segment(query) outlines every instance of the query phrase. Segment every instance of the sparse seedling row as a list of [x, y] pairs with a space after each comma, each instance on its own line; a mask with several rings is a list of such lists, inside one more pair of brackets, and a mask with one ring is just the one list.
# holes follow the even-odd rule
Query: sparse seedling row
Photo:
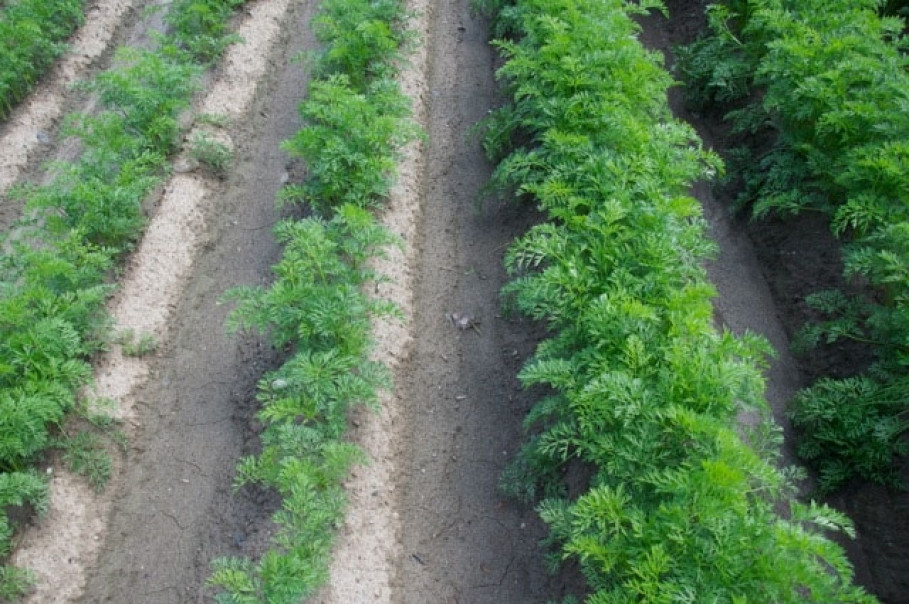
[[[688, 83], [689, 99], [696, 107], [731, 107], [732, 101], [745, 106], [728, 113], [727, 118], [742, 135], [760, 135], [749, 140], [775, 140], [770, 150], [739, 148], [745, 185], [739, 203], [752, 209], [756, 219], [772, 214], [784, 217], [806, 212], [820, 212], [829, 219], [832, 231], [844, 242], [845, 280], [863, 286], [865, 293], [855, 298], [838, 291], [820, 292], [806, 299], [809, 305], [829, 320], [807, 326], [798, 338], [801, 350], [848, 339], [869, 345], [875, 360], [865, 372], [842, 380], [825, 378], [798, 394], [790, 411], [794, 425], [800, 429], [799, 454], [819, 469], [821, 491], [831, 491], [856, 476], [889, 484], [899, 483], [894, 458], [909, 452], [905, 438], [909, 408], [909, 218], [909, 68], [903, 19], [879, 16], [879, 1], [762, 0], [718, 3], [709, 12], [712, 33], [681, 51], [681, 72]], [[904, 3], [890, 2], [884, 6], [886, 14], [901, 11]]]
[[[697, 202], [686, 195], [691, 183], [721, 169], [719, 159], [703, 150], [692, 129], [671, 118], [665, 95], [671, 79], [661, 66], [663, 58], [642, 48], [632, 16], [661, 4], [600, 0], [491, 0], [477, 3], [492, 12], [505, 65], [497, 73], [512, 101], [491, 114], [484, 126], [486, 148], [498, 165], [491, 182], [496, 190], [536, 203], [550, 218], [517, 240], [506, 255], [506, 266], [515, 279], [504, 290], [505, 300], [518, 311], [545, 322], [555, 335], [542, 343], [520, 374], [523, 384], [552, 389], [525, 420], [531, 438], [502, 480], [505, 489], [536, 504], [549, 527], [553, 567], [568, 559], [578, 562], [590, 586], [589, 602], [874, 602], [851, 582], [852, 570], [842, 550], [823, 535], [823, 530], [850, 530], [847, 518], [826, 507], [796, 501], [793, 471], [778, 469], [780, 434], [769, 418], [760, 371], [770, 348], [761, 338], [715, 331], [711, 301], [715, 293], [701, 264], [713, 252]], [[759, 413], [767, 421], [750, 429], [736, 421], [743, 409]], [[565, 477], [568, 469], [589, 479], [569, 492]]]
[[359, 405], [376, 405], [378, 389], [390, 386], [386, 368], [370, 360], [372, 320], [395, 313], [394, 306], [366, 295], [381, 278], [368, 268], [368, 261], [397, 240], [369, 213], [386, 201], [400, 148], [418, 134], [409, 117], [408, 103], [393, 78], [406, 39], [402, 0], [325, 0], [313, 25], [324, 48], [314, 63], [316, 76], [300, 109], [305, 127], [283, 144], [287, 153], [306, 162], [308, 177], [304, 183], [288, 186], [280, 196], [280, 203], [305, 204], [315, 215], [300, 221], [285, 220], [275, 230], [286, 251], [275, 269], [275, 282], [269, 287], [240, 288], [227, 297], [239, 301], [230, 319], [230, 329], [251, 328], [266, 334], [276, 347], [293, 347], [293, 356], [278, 370], [263, 377], [259, 384], [260, 420], [264, 425], [261, 454], [242, 460], [238, 468], [237, 487], [256, 482], [277, 490], [284, 502], [273, 518], [278, 528], [271, 547], [258, 562], [236, 557], [215, 560], [210, 583], [221, 589], [217, 601], [232, 604], [295, 604], [314, 594], [326, 579], [334, 531], [342, 523], [346, 499], [341, 483], [354, 463], [364, 461], [363, 452], [343, 440], [350, 408]]
[[[90, 356], [104, 347], [110, 323], [102, 307], [112, 289], [109, 279], [124, 254], [132, 248], [143, 227], [142, 201], [165, 174], [167, 156], [175, 151], [179, 138], [178, 114], [189, 106], [202, 67], [184, 45], [185, 36], [178, 31], [172, 36], [163, 36], [154, 52], [123, 48], [115, 56], [115, 66], [84, 86], [100, 98], [101, 110], [93, 115], [74, 114], [67, 118], [63, 134], [80, 140], [83, 151], [77, 160], [52, 165], [54, 177], [47, 185], [19, 187], [13, 194], [24, 200], [26, 215], [11, 231], [0, 236], [0, 390], [0, 506], [5, 511], [0, 520], [0, 557], [10, 553], [12, 530], [6, 510], [11, 505], [27, 505], [39, 514], [46, 508], [47, 486], [29, 467], [47, 447], [60, 448], [64, 461], [99, 487], [111, 472], [103, 441], [94, 435], [74, 434], [68, 439], [62, 429], [68, 413], [78, 407], [77, 392], [91, 380]], [[27, 572], [7, 567], [0, 576], [0, 597], [12, 598], [28, 587]], [[154, 342], [141, 339], [133, 344], [135, 354], [146, 354]], [[94, 412], [82, 415], [88, 425], [101, 425]], [[179, 3], [179, 10], [193, 10], [206, 2]], [[216, 27], [213, 35], [224, 35]]]
[[22, 100], [31, 90], [37, 80], [66, 48], [65, 41], [84, 20], [83, 0], [58, 0], [52, 3], [45, 0], [12, 0], [0, 9], [0, 108], [0, 118], [5, 118], [15, 104]]

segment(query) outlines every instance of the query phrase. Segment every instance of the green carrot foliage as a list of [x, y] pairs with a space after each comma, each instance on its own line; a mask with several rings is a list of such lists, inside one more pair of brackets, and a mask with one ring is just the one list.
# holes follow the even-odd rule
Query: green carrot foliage
[[0, 118], [5, 118], [15, 104], [22, 100], [32, 89], [39, 78], [66, 48], [65, 41], [84, 20], [83, 0], [57, 0], [51, 3], [44, 0], [11, 0], [0, 8], [0, 79]]
[[[0, 558], [9, 555], [13, 530], [8, 512], [11, 506], [27, 506], [39, 513], [46, 509], [47, 483], [28, 470], [48, 447], [59, 448], [65, 462], [100, 488], [110, 471], [110, 460], [103, 445], [93, 432], [66, 435], [62, 429], [73, 410], [102, 427], [94, 415], [85, 415], [85, 405], [78, 401], [78, 392], [91, 380], [90, 356], [105, 347], [110, 324], [103, 307], [113, 287], [108, 282], [118, 262], [135, 243], [144, 223], [142, 201], [164, 176], [167, 155], [174, 151], [179, 137], [178, 116], [189, 107], [201, 66], [174, 45], [179, 41], [163, 36], [156, 50], [121, 49], [115, 56], [114, 66], [83, 87], [99, 96], [101, 109], [93, 115], [68, 115], [61, 136], [78, 140], [79, 155], [76, 159], [51, 165], [47, 184], [19, 186], [12, 194], [24, 201], [25, 215], [14, 228], [0, 236], [0, 510]], [[23, 0], [6, 4], [0, 22], [0, 45], [4, 44], [7, 21], [15, 11], [32, 4], [41, 4], [44, 17], [71, 21], [78, 2], [28, 2]], [[0, 599], [12, 599], [28, 590], [31, 575], [24, 570], [0, 566]], [[42, 42], [38, 29], [31, 32], [35, 42]]]
[[291, 156], [303, 159], [308, 167], [308, 177], [303, 184], [287, 188], [282, 194], [283, 202], [304, 202], [324, 213], [337, 206], [348, 203], [363, 207], [377, 207], [387, 195], [397, 158], [397, 149], [416, 135], [416, 130], [403, 120], [409, 109], [395, 82], [387, 79], [376, 80], [364, 90], [357, 90], [346, 73], [339, 73], [311, 83], [308, 100], [301, 105], [300, 112], [306, 126], [281, 146]]
[[313, 29], [323, 49], [317, 60], [318, 71], [325, 75], [333, 73], [346, 74], [355, 89], [362, 90], [371, 81], [385, 79], [393, 75], [409, 37], [404, 21], [408, 15], [403, 11], [400, 0], [336, 0], [323, 3], [320, 13], [313, 21]]
[[176, 46], [189, 53], [193, 60], [201, 64], [210, 64], [220, 57], [224, 50], [232, 43], [239, 41], [239, 37], [229, 31], [229, 23], [236, 9], [244, 4], [247, 0], [177, 0], [165, 16], [165, 22], [171, 27], [170, 38]]
[[[851, 583], [852, 570], [842, 550], [823, 535], [824, 530], [851, 530], [847, 519], [829, 508], [795, 501], [794, 472], [778, 470], [780, 431], [771, 425], [760, 372], [772, 350], [761, 337], [716, 332], [710, 298], [715, 296], [701, 263], [713, 253], [698, 204], [686, 194], [692, 182], [721, 171], [717, 157], [703, 150], [692, 129], [671, 118], [665, 94], [671, 80], [661, 67], [662, 58], [642, 48], [633, 16], [651, 7], [618, 0], [517, 0], [495, 3], [505, 24], [493, 23], [510, 37], [496, 42], [506, 60], [498, 75], [511, 100], [486, 121], [486, 149], [499, 162], [492, 180], [496, 190], [530, 200], [546, 213], [549, 219], [517, 240], [507, 252], [506, 265], [514, 280], [503, 290], [507, 302], [554, 331], [520, 372], [522, 383], [551, 389], [528, 417], [529, 441], [503, 480], [510, 490], [537, 500], [539, 514], [550, 526], [549, 544], [553, 566], [570, 559], [578, 563], [589, 584], [588, 602], [874, 602]], [[575, 495], [563, 484], [566, 469], [586, 468], [590, 481]], [[743, 410], [755, 411], [766, 423], [751, 429], [738, 423]]]
[[[743, 172], [746, 187], [739, 203], [751, 206], [756, 217], [772, 214], [783, 216], [809, 211], [823, 212], [829, 219], [832, 232], [844, 241], [845, 279], [867, 285], [864, 292], [847, 301], [844, 294], [814, 296], [808, 299], [828, 316], [824, 321], [806, 326], [799, 339], [800, 345], [849, 339], [869, 344], [875, 360], [866, 373], [837, 382], [824, 379], [798, 396], [791, 411], [794, 423], [803, 428], [803, 454], [821, 473], [820, 487], [828, 492], [855, 476], [893, 484], [894, 460], [906, 452], [899, 434], [904, 431], [905, 396], [894, 394], [905, 386], [909, 363], [909, 275], [906, 268], [909, 257], [909, 149], [909, 77], [903, 19], [890, 16], [901, 12], [901, 3], [801, 0], [736, 1], [714, 5], [710, 11], [711, 34], [681, 52], [681, 69], [692, 98], [702, 105], [751, 100], [726, 116], [738, 129], [771, 136], [776, 143]], [[814, 410], [821, 408], [828, 417], [840, 408], [842, 417], [819, 423]], [[871, 416], [859, 422], [854, 410], [867, 408]], [[866, 438], [874, 444], [872, 453], [859, 446]], [[849, 401], [850, 396], [869, 397]]]
[[261, 454], [240, 461], [236, 487], [254, 483], [274, 489], [282, 498], [282, 507], [273, 517], [277, 530], [269, 550], [257, 562], [240, 558], [215, 559], [209, 583], [220, 590], [215, 599], [223, 604], [296, 603], [314, 594], [327, 578], [334, 530], [342, 523], [346, 499], [341, 483], [354, 463], [363, 463], [364, 453], [344, 440], [349, 410], [359, 405], [377, 406], [379, 391], [391, 386], [386, 368], [370, 359], [372, 323], [377, 317], [396, 316], [395, 306], [365, 293], [382, 279], [369, 266], [369, 260], [382, 256], [385, 247], [400, 243], [371, 215], [387, 198], [401, 147], [418, 135], [418, 128], [408, 119], [409, 107], [394, 78], [405, 40], [403, 1], [325, 0], [313, 25], [325, 47], [318, 57], [308, 97], [300, 106], [304, 127], [282, 146], [287, 153], [306, 162], [307, 181], [287, 186], [278, 197], [280, 202], [304, 204], [314, 215], [302, 220], [281, 222], [274, 231], [285, 250], [281, 261], [274, 267], [275, 280], [271, 286], [237, 288], [225, 296], [238, 303], [228, 320], [228, 329], [252, 329], [267, 334], [273, 345], [294, 350], [292, 356], [280, 369], [264, 376], [259, 383], [259, 419], [264, 425]]

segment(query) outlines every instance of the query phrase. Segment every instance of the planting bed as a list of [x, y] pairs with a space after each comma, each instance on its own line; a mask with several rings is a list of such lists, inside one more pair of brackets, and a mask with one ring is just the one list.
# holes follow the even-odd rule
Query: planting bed
[[[120, 287], [108, 305], [117, 328], [155, 335], [155, 352], [136, 359], [117, 347], [94, 358], [94, 396], [114, 398], [127, 446], [115, 452], [113, 477], [100, 495], [64, 469], [57, 455], [47, 454], [39, 467], [52, 475], [50, 511], [21, 529], [11, 563], [33, 569], [38, 579], [27, 602], [200, 603], [228, 597], [210, 581], [215, 558], [262, 556], [278, 531], [269, 517], [283, 505], [280, 496], [262, 486], [233, 487], [238, 460], [262, 451], [263, 424], [257, 416], [257, 381], [289, 359], [295, 345], [273, 346], [265, 335], [243, 331], [228, 336], [225, 324], [236, 303], [223, 297], [232, 287], [269, 285], [282, 253], [271, 230], [281, 217], [306, 218], [311, 212], [299, 206], [275, 208], [275, 198], [284, 184], [302, 182], [307, 167], [280, 147], [302, 127], [298, 108], [313, 77], [311, 64], [294, 59], [320, 49], [311, 27], [320, 6], [318, 0], [250, 0], [229, 24], [242, 37], [203, 78], [185, 127], [202, 125], [233, 151], [226, 169], [212, 170], [185, 151], [171, 158], [169, 175], [142, 206], [149, 219], [145, 235], [116, 276]], [[324, 587], [312, 600], [321, 604], [365, 602], [503, 604], [556, 601], [587, 589], [575, 562], [551, 574], [540, 543], [548, 530], [533, 507], [510, 500], [498, 490], [501, 473], [526, 441], [523, 418], [548, 389], [523, 389], [516, 376], [548, 332], [543, 325], [502, 310], [500, 292], [508, 281], [503, 263], [510, 243], [545, 218], [529, 205], [496, 199], [482, 190], [494, 170], [471, 127], [504, 101], [493, 73], [503, 63], [489, 44], [489, 22], [471, 10], [471, 0], [409, 0], [411, 39], [397, 78], [426, 137], [406, 145], [386, 204], [375, 212], [379, 222], [404, 242], [369, 264], [390, 281], [368, 284], [367, 291], [397, 304], [401, 317], [376, 320], [372, 358], [388, 366], [395, 386], [380, 394], [381, 411], [358, 408], [351, 413], [349, 439], [363, 447], [371, 461], [355, 466], [344, 483], [348, 501]], [[787, 351], [794, 319], [783, 276], [771, 260], [776, 242], [732, 216], [706, 183], [693, 186], [720, 252], [707, 271], [718, 290], [713, 321], [739, 334], [747, 330], [764, 335], [779, 353], [767, 372], [767, 398], [786, 435], [782, 460], [795, 462], [792, 434], [783, 412], [787, 400], [806, 382], [804, 369]], [[61, 113], [94, 106], [95, 100], [66, 86], [70, 79], [89, 76], [110, 64], [114, 43], [147, 44], [163, 16], [130, 9], [129, 3], [100, 0], [88, 6], [83, 32], [102, 27], [107, 41], [103, 49], [71, 51], [2, 126], [0, 159], [0, 193], [17, 183], [45, 178], [41, 161], [72, 156], [78, 150], [58, 140]], [[845, 505], [854, 512], [858, 499], [873, 501], [858, 511], [860, 546], [847, 545], [861, 582], [896, 603], [903, 579], [887, 575], [901, 550], [877, 549], [874, 539], [885, 494], [859, 493]], [[672, 18], [644, 17], [643, 43], [667, 53], [703, 28], [703, 6], [669, 1]], [[669, 96], [675, 115], [694, 122], [707, 147], [724, 144], [720, 123], [686, 114], [676, 90]], [[565, 470], [571, 489], [582, 490], [591, 470], [577, 464]], [[5, 229], [22, 210], [4, 198], [0, 210]]]
[[[716, 305], [718, 311], [738, 299], [744, 312], [733, 313], [743, 327], [759, 316], [760, 307], [771, 309], [777, 317], [763, 321], [765, 328], [750, 327], [768, 336], [779, 355], [769, 372], [768, 399], [788, 436], [783, 456], [790, 463], [802, 463], [795, 454], [797, 439], [784, 412], [794, 393], [822, 377], [842, 378], [860, 373], [870, 364], [873, 355], [867, 346], [844, 339], [802, 355], [793, 355], [790, 343], [807, 322], [819, 320], [819, 313], [806, 305], [805, 297], [818, 291], [837, 288], [854, 293], [858, 291], [856, 281], [844, 281], [842, 243], [835, 238], [825, 217], [811, 212], [792, 218], [749, 219], [746, 212], [734, 212], [739, 180], [727, 187], [701, 188], [698, 196], [702, 199], [722, 249], [720, 260], [738, 247], [753, 249], [755, 277], [747, 281], [760, 284], [761, 295], [743, 287], [738, 275], [713, 271], [711, 276], [721, 293]], [[823, 499], [848, 515], [855, 525], [856, 539], [840, 539], [856, 570], [856, 580], [884, 602], [905, 602], [909, 581], [904, 563], [909, 541], [901, 518], [909, 500], [905, 492], [855, 479], [837, 492]], [[692, 42], [707, 29], [706, 3], [671, 2], [666, 3], [673, 17], [669, 20], [654, 17], [645, 21], [645, 42], [667, 52], [671, 64], [674, 47]], [[695, 126], [706, 144], [724, 154], [741, 142], [717, 108], [692, 113], [685, 105], [681, 87], [669, 93], [674, 112]], [[810, 493], [816, 485], [811, 475], [803, 487]], [[769, 299], [769, 304], [752, 305], [752, 300]], [[737, 271], [737, 263], [731, 263], [726, 270]], [[906, 463], [900, 473], [906, 478]], [[733, 321], [729, 326], [738, 329]]]

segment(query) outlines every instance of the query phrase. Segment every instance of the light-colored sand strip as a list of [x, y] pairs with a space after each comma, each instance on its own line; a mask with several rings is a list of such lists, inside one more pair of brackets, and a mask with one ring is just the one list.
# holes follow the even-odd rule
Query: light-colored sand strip
[[85, 76], [93, 62], [108, 48], [112, 38], [128, 11], [135, 4], [135, 0], [101, 0], [88, 7], [85, 23], [75, 34], [71, 40], [69, 49], [38, 87], [12, 113], [0, 134], [0, 149], [4, 150], [0, 156], [0, 195], [4, 194], [19, 177], [30, 156], [43, 143], [39, 139], [61, 116], [68, 87]]
[[[160, 342], [167, 342], [169, 320], [197, 253], [206, 240], [205, 208], [213, 201], [208, 182], [201, 175], [177, 174], [166, 184], [162, 200], [139, 248], [132, 258], [120, 292], [111, 302], [110, 311], [119, 329], [131, 329], [138, 334], [151, 334]], [[12, 561], [15, 565], [33, 569], [38, 579], [35, 593], [27, 600], [28, 604], [72, 602], [83, 591], [87, 570], [97, 557], [111, 503], [110, 495], [97, 496], [79, 479], [57, 468], [51, 486], [51, 507], [49, 513], [37, 526], [26, 531]], [[202, 112], [219, 112], [232, 121], [239, 121], [251, 107], [259, 83], [267, 75], [269, 54], [280, 39], [280, 24], [289, 11], [291, 0], [260, 0], [248, 6], [248, 14], [238, 31], [244, 42], [231, 48], [224, 59], [220, 77], [200, 106]], [[134, 415], [133, 393], [142, 386], [149, 374], [148, 364], [141, 359], [125, 358], [116, 350], [97, 362], [95, 396], [115, 398], [119, 405], [115, 415], [130, 420]]]
[[[314, 601], [324, 604], [345, 604], [365, 602], [388, 603], [392, 600], [397, 562], [400, 552], [400, 520], [396, 507], [395, 483], [398, 466], [395, 447], [396, 435], [401, 429], [399, 396], [394, 391], [382, 396], [380, 414], [364, 411], [358, 414], [352, 439], [366, 451], [371, 461], [368, 466], [357, 469], [345, 485], [349, 499], [347, 516], [334, 550], [329, 584]], [[374, 336], [377, 346], [374, 357], [395, 372], [406, 357], [412, 341], [413, 285], [417, 255], [417, 231], [422, 210], [424, 162], [424, 144], [416, 141], [406, 148], [396, 185], [392, 189], [388, 206], [381, 216], [381, 222], [405, 241], [405, 250], [389, 249], [387, 259], [374, 261], [372, 266], [391, 281], [380, 286], [378, 296], [394, 301], [402, 311], [405, 320], [382, 320], [374, 325]], [[428, 52], [427, 47], [431, 5], [426, 0], [407, 1], [408, 10], [414, 15], [409, 28], [416, 33], [419, 43], [400, 79], [403, 92], [412, 99], [414, 118], [424, 127], [426, 123], [426, 113]]]

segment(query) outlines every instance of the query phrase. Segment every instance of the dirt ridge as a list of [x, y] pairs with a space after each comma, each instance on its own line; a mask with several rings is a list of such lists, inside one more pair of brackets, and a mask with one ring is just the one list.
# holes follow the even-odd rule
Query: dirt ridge
[[[366, 452], [370, 460], [367, 466], [356, 469], [344, 485], [349, 498], [349, 507], [333, 553], [329, 583], [313, 601], [324, 604], [339, 604], [370, 601], [382, 603], [394, 602], [394, 587], [397, 579], [395, 561], [400, 555], [400, 534], [402, 518], [398, 509], [396, 487], [400, 471], [398, 447], [402, 437], [402, 390], [398, 386], [380, 396], [380, 412], [358, 411], [352, 421], [351, 439]], [[425, 143], [418, 139], [406, 147], [386, 206], [380, 214], [380, 222], [403, 241], [403, 248], [388, 247], [385, 258], [373, 260], [372, 268], [389, 281], [376, 286], [375, 296], [394, 302], [402, 314], [401, 319], [381, 319], [373, 325], [373, 338], [377, 345], [372, 358], [392, 370], [394, 384], [400, 384], [404, 362], [409, 355], [415, 335], [413, 331], [414, 297], [413, 283], [418, 253], [418, 225], [420, 221], [425, 192]], [[413, 118], [422, 128], [426, 128], [426, 112], [429, 26], [434, 8], [427, 0], [410, 0], [405, 4], [409, 15], [408, 29], [415, 34], [418, 41], [398, 79], [403, 93], [410, 98]]]

